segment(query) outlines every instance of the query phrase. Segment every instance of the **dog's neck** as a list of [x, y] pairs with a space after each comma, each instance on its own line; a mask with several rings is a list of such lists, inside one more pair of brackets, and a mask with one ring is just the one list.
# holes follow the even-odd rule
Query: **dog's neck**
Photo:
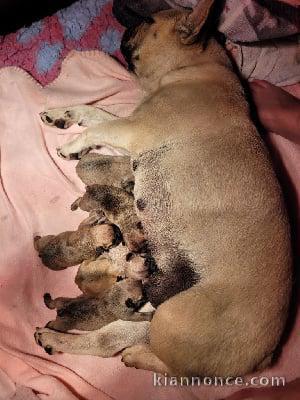
[[162, 62], [158, 65], [154, 63], [150, 65], [149, 64], [142, 70], [138, 71], [138, 78], [141, 85], [145, 92], [149, 94], [155, 91], [160, 87], [180, 79], [184, 76], [188, 77], [187, 69], [195, 69], [210, 65], [221, 65], [224, 67], [232, 69], [232, 65], [225, 51], [215, 40], [211, 40], [205, 50], [193, 46], [183, 47], [181, 51], [177, 53], [175, 58], [168, 57], [166, 62]]

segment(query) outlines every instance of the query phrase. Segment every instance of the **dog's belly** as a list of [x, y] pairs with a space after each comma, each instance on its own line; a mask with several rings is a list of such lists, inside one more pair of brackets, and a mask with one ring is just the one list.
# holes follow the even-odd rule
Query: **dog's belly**
[[134, 166], [136, 178], [135, 189], [136, 206], [137, 212], [141, 220], [149, 242], [149, 250], [151, 256], [148, 260], [150, 276], [148, 281], [144, 288], [148, 298], [152, 305], [156, 307], [171, 297], [182, 291], [186, 290], [197, 283], [200, 279], [199, 267], [192, 260], [180, 241], [181, 235], [178, 229], [174, 229], [174, 221], [172, 221], [172, 212], [170, 212], [170, 193], [168, 187], [168, 180], [166, 176], [167, 172], [163, 165], [166, 159], [174, 150], [166, 145], [155, 150], [144, 153], [134, 162]]
[[145, 293], [148, 299], [154, 307], [157, 307], [164, 302], [173, 296], [183, 291], [188, 289], [197, 283], [200, 279], [200, 274], [197, 273], [194, 265], [187, 255], [177, 249], [171, 254], [169, 255], [163, 264], [159, 262], [161, 258], [161, 254], [156, 257], [159, 267], [153, 271], [150, 271], [149, 279], [144, 286]]
[[[146, 289], [152, 304], [156, 306], [167, 299], [199, 282], [230, 279], [242, 284], [264, 286], [270, 279], [269, 269], [274, 268], [274, 253], [278, 261], [278, 270], [284, 274], [288, 268], [281, 261], [289, 246], [288, 230], [283, 202], [279, 187], [263, 148], [256, 136], [243, 147], [235, 140], [236, 136], [234, 132], [226, 142], [216, 136], [207, 143], [173, 143], [141, 154], [135, 163], [135, 193], [137, 213], [142, 222], [149, 241], [149, 246], [158, 267], [151, 277]], [[274, 286], [281, 284], [280, 274], [274, 278]], [[281, 244], [274, 248], [274, 243]]]

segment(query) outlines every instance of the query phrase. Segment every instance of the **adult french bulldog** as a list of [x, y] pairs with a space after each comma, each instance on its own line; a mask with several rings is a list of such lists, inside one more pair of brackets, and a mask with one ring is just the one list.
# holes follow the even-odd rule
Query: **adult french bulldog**
[[107, 345], [112, 355], [124, 349], [123, 360], [126, 365], [175, 375], [194, 376], [237, 376], [268, 366], [281, 337], [288, 314], [292, 275], [291, 268], [292, 261], [289, 224], [282, 194], [265, 147], [250, 118], [248, 105], [241, 85], [223, 48], [211, 37], [207, 37], [207, 18], [213, 5], [213, 0], [202, 0], [196, 12], [163, 11], [124, 36], [122, 49], [146, 93], [144, 100], [130, 117], [98, 124], [100, 120], [113, 118], [89, 107], [50, 111], [41, 116], [48, 124], [59, 125], [58, 120], [77, 122], [86, 120], [90, 126], [78, 138], [59, 149], [59, 154], [66, 158], [76, 157], [91, 148], [107, 145], [126, 150], [132, 157], [135, 182], [134, 194], [137, 212], [148, 237], [149, 247], [158, 267], [150, 276], [146, 289], [150, 302], [158, 308], [151, 323], [118, 321], [78, 339], [73, 335], [54, 333], [46, 329], [39, 330], [39, 339], [43, 345], [52, 346], [53, 350], [107, 356]]

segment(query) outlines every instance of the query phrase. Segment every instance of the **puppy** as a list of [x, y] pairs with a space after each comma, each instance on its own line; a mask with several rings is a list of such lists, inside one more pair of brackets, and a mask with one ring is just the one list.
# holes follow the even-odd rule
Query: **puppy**
[[34, 237], [34, 246], [38, 253], [44, 265], [53, 270], [61, 270], [79, 264], [85, 260], [95, 258], [104, 251], [117, 244], [120, 242], [120, 235], [116, 227], [111, 224], [99, 224], [95, 225], [89, 224], [95, 220], [95, 214], [89, 218], [89, 223], [85, 222], [78, 227], [77, 231], [69, 231], [61, 233], [58, 235], [50, 235], [42, 237], [38, 236]]
[[135, 210], [133, 193], [134, 183], [134, 177], [128, 156], [118, 156], [114, 157], [91, 153], [84, 156], [79, 162], [76, 167], [76, 171], [81, 180], [87, 185], [85, 196], [79, 198], [72, 204], [71, 209], [76, 211], [77, 207], [89, 212], [92, 219], [94, 215], [100, 215], [104, 214], [109, 221], [119, 227], [122, 233], [123, 238], [129, 251], [141, 253], [147, 251], [147, 243], [141, 222], [138, 218]]
[[[75, 278], [75, 282], [83, 293], [82, 295], [75, 298], [60, 297], [52, 300], [50, 293], [46, 293], [44, 296], [45, 305], [50, 309], [57, 309], [57, 314], [56, 319], [47, 323], [46, 328], [61, 332], [66, 332], [73, 329], [89, 331], [99, 329], [114, 321], [120, 320], [131, 321], [150, 321], [154, 312], [139, 312], [146, 302], [143, 292], [140, 278], [145, 271], [143, 258], [135, 256], [136, 260], [133, 270], [126, 260], [126, 256], [128, 252], [124, 245], [119, 245], [113, 251], [103, 255], [92, 261], [84, 261], [80, 266]], [[55, 350], [49, 344], [45, 346], [45, 350], [48, 354], [52, 354]], [[38, 344], [42, 346], [38, 332], [35, 337]]]
[[135, 254], [129, 252], [127, 247], [121, 244], [112, 248], [107, 252], [100, 256], [95, 260], [86, 260], [80, 265], [75, 278], [75, 282], [84, 295], [88, 296], [97, 297], [99, 293], [102, 293], [113, 285], [116, 281], [124, 279], [126, 277], [138, 281], [144, 281], [145, 282], [148, 276], [147, 260], [139, 255]]
[[[75, 277], [75, 282], [78, 287], [85, 296], [93, 297], [97, 297], [99, 293], [103, 293], [110, 288], [119, 279], [124, 279], [125, 269], [123, 264], [114, 262], [117, 260], [112, 260], [110, 253], [111, 252], [100, 255], [96, 260], [86, 260], [81, 263], [78, 269], [77, 273]], [[116, 247], [120, 247], [120, 245]]]
[[[149, 299], [158, 308], [151, 322], [115, 322], [80, 339], [64, 336], [64, 351], [82, 354], [112, 355], [124, 348], [134, 345], [123, 352], [123, 360], [126, 365], [175, 375], [192, 376], [240, 376], [269, 364], [283, 332], [288, 312], [291, 288], [292, 262], [289, 225], [282, 194], [265, 147], [250, 118], [248, 106], [242, 87], [223, 48], [208, 34], [206, 22], [214, 1], [203, 0], [192, 14], [175, 11], [165, 11], [155, 15], [153, 20], [124, 35], [122, 50], [147, 93], [145, 99], [130, 117], [100, 124], [86, 130], [75, 140], [63, 146], [57, 153], [65, 158], [80, 157], [81, 153], [97, 146], [107, 145], [128, 151], [133, 161], [135, 206], [149, 242], [149, 246], [158, 268], [150, 277], [146, 289]], [[56, 339], [55, 333], [40, 333], [44, 346], [48, 341], [59, 351], [62, 338]], [[47, 115], [51, 118], [51, 109]]]
[[130, 157], [126, 156], [112, 156], [102, 155], [95, 153], [90, 153], [83, 156], [76, 166], [76, 173], [86, 186], [89, 186], [94, 184], [101, 185], [112, 186], [126, 190], [128, 193], [132, 193], [134, 185], [134, 178], [130, 163]]
[[[141, 307], [145, 305], [146, 301], [143, 295], [141, 282], [131, 278], [118, 279], [113, 281], [113, 276], [108, 276], [102, 282], [101, 288], [98, 286], [98, 292], [94, 291], [93, 296], [84, 294], [75, 298], [70, 298], [60, 297], [53, 300], [48, 292], [44, 296], [45, 305], [50, 309], [57, 309], [57, 314], [56, 319], [47, 323], [46, 328], [62, 332], [66, 332], [72, 329], [90, 331], [99, 329], [116, 320], [137, 321], [149, 321], [152, 317], [152, 312], [147, 313], [138, 312]], [[49, 353], [49, 345], [45, 350]], [[84, 286], [85, 288], [89, 285], [85, 282]]]
[[147, 249], [147, 241], [144, 233], [142, 224], [136, 213], [134, 203], [134, 198], [132, 194], [123, 189], [116, 187], [104, 185], [91, 185], [86, 187], [86, 193], [82, 197], [77, 199], [73, 204], [71, 208], [74, 210], [79, 207], [82, 210], [98, 215], [103, 212], [109, 222], [117, 226], [120, 230], [124, 241], [130, 252], [145, 252]]

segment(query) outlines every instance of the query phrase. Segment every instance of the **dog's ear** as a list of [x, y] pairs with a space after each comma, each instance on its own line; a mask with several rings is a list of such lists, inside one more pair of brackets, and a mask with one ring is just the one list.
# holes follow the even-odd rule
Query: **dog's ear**
[[144, 16], [143, 18], [142, 16], [142, 21], [148, 24], [153, 24], [155, 21], [153, 17], [151, 16]]
[[120, 23], [127, 28], [134, 28], [138, 26], [144, 22], [149, 23], [153, 23], [154, 21], [151, 16], [153, 11], [151, 7], [151, 1], [148, 7], [146, 0], [142, 1], [138, 0], [114, 0], [113, 3], [113, 9], [112, 7], [113, 14]]
[[203, 27], [209, 15], [214, 3], [214, 0], [199, 0], [198, 5], [194, 8], [192, 12], [188, 14], [183, 14], [180, 18], [176, 23], [175, 29], [179, 36], [182, 43], [187, 45], [195, 43], [201, 30]]

